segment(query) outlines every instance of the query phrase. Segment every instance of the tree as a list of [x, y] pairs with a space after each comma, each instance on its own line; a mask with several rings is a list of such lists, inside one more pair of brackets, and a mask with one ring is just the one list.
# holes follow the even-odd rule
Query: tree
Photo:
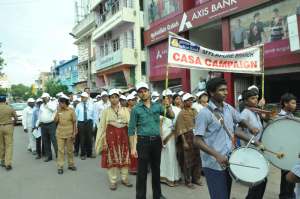
[[25, 93], [29, 93], [31, 92], [32, 94], [32, 91], [31, 87], [23, 85], [24, 84], [20, 84], [16, 85], [12, 85], [11, 88], [12, 92], [12, 96], [15, 98], [16, 97], [22, 97]]
[[4, 88], [0, 88], [0, 95], [7, 95], [7, 89]]
[[62, 92], [65, 94], [69, 93], [68, 88], [68, 86], [66, 85], [58, 84], [59, 82], [56, 83], [52, 80], [48, 80], [46, 83], [45, 88], [46, 86], [46, 92], [50, 94], [49, 95], [53, 97], [56, 96], [57, 93]]
[[[0, 51], [0, 76], [4, 75], [4, 73], [2, 73], [3, 67], [4, 65], [5, 67], [6, 63], [4, 63], [4, 60], [1, 56], [1, 54], [4, 52]], [[2, 44], [3, 43], [0, 43], [0, 49]]]

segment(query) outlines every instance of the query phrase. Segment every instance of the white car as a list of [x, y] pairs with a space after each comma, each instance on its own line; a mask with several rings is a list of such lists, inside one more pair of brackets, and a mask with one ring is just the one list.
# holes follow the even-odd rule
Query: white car
[[[28, 106], [27, 103], [17, 103], [9, 105], [12, 106], [14, 109], [17, 115], [18, 119], [17, 124], [22, 124], [22, 113], [24, 109]], [[12, 116], [12, 120], [14, 121], [14, 119]]]

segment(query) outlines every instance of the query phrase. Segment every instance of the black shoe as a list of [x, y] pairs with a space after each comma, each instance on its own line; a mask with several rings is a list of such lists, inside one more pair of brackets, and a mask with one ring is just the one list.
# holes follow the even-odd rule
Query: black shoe
[[165, 198], [162, 194], [160, 198], [161, 199], [168, 199], [166, 198]]
[[28, 149], [29, 152], [32, 152], [32, 149]]
[[9, 165], [4, 166], [6, 167], [6, 170], [11, 170], [13, 168]]
[[68, 167], [69, 170], [76, 171], [78, 169], [74, 166], [72, 167]]
[[63, 174], [63, 169], [58, 169], [58, 174]]
[[38, 155], [37, 154], [36, 159], [40, 159], [42, 157]]
[[44, 161], [44, 162], [48, 162], [52, 160], [52, 156], [51, 158], [47, 157]]
[[75, 158], [76, 157], [78, 156], [78, 152], [74, 152], [73, 154]]

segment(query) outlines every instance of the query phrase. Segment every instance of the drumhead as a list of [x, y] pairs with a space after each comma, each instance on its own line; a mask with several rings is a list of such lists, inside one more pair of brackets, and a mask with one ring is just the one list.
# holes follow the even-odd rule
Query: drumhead
[[277, 153], [282, 151], [285, 155], [285, 159], [278, 159], [276, 155], [272, 153], [266, 151], [264, 152], [267, 157], [273, 165], [281, 169], [289, 171], [294, 167], [296, 163], [298, 163], [300, 159], [298, 157], [300, 150], [300, 120], [295, 118], [288, 117], [281, 119], [277, 120], [269, 124], [265, 129], [262, 135], [261, 142], [266, 148]]
[[[248, 148], [242, 147], [237, 149], [232, 153], [232, 154], [229, 160], [230, 165], [230, 169], [233, 175], [240, 180], [247, 183], [251, 183], [255, 184], [255, 183], [263, 181], [266, 178], [269, 171], [269, 163], [267, 159], [263, 153], [258, 150], [254, 148]], [[259, 169], [240, 166], [234, 165], [232, 163], [243, 165], [247, 166], [258, 167]]]

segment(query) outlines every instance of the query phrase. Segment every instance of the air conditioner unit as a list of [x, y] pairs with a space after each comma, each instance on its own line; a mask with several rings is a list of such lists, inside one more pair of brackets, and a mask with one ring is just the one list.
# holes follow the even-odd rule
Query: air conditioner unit
[[110, 40], [111, 38], [111, 31], [110, 31], [104, 34], [104, 40]]

